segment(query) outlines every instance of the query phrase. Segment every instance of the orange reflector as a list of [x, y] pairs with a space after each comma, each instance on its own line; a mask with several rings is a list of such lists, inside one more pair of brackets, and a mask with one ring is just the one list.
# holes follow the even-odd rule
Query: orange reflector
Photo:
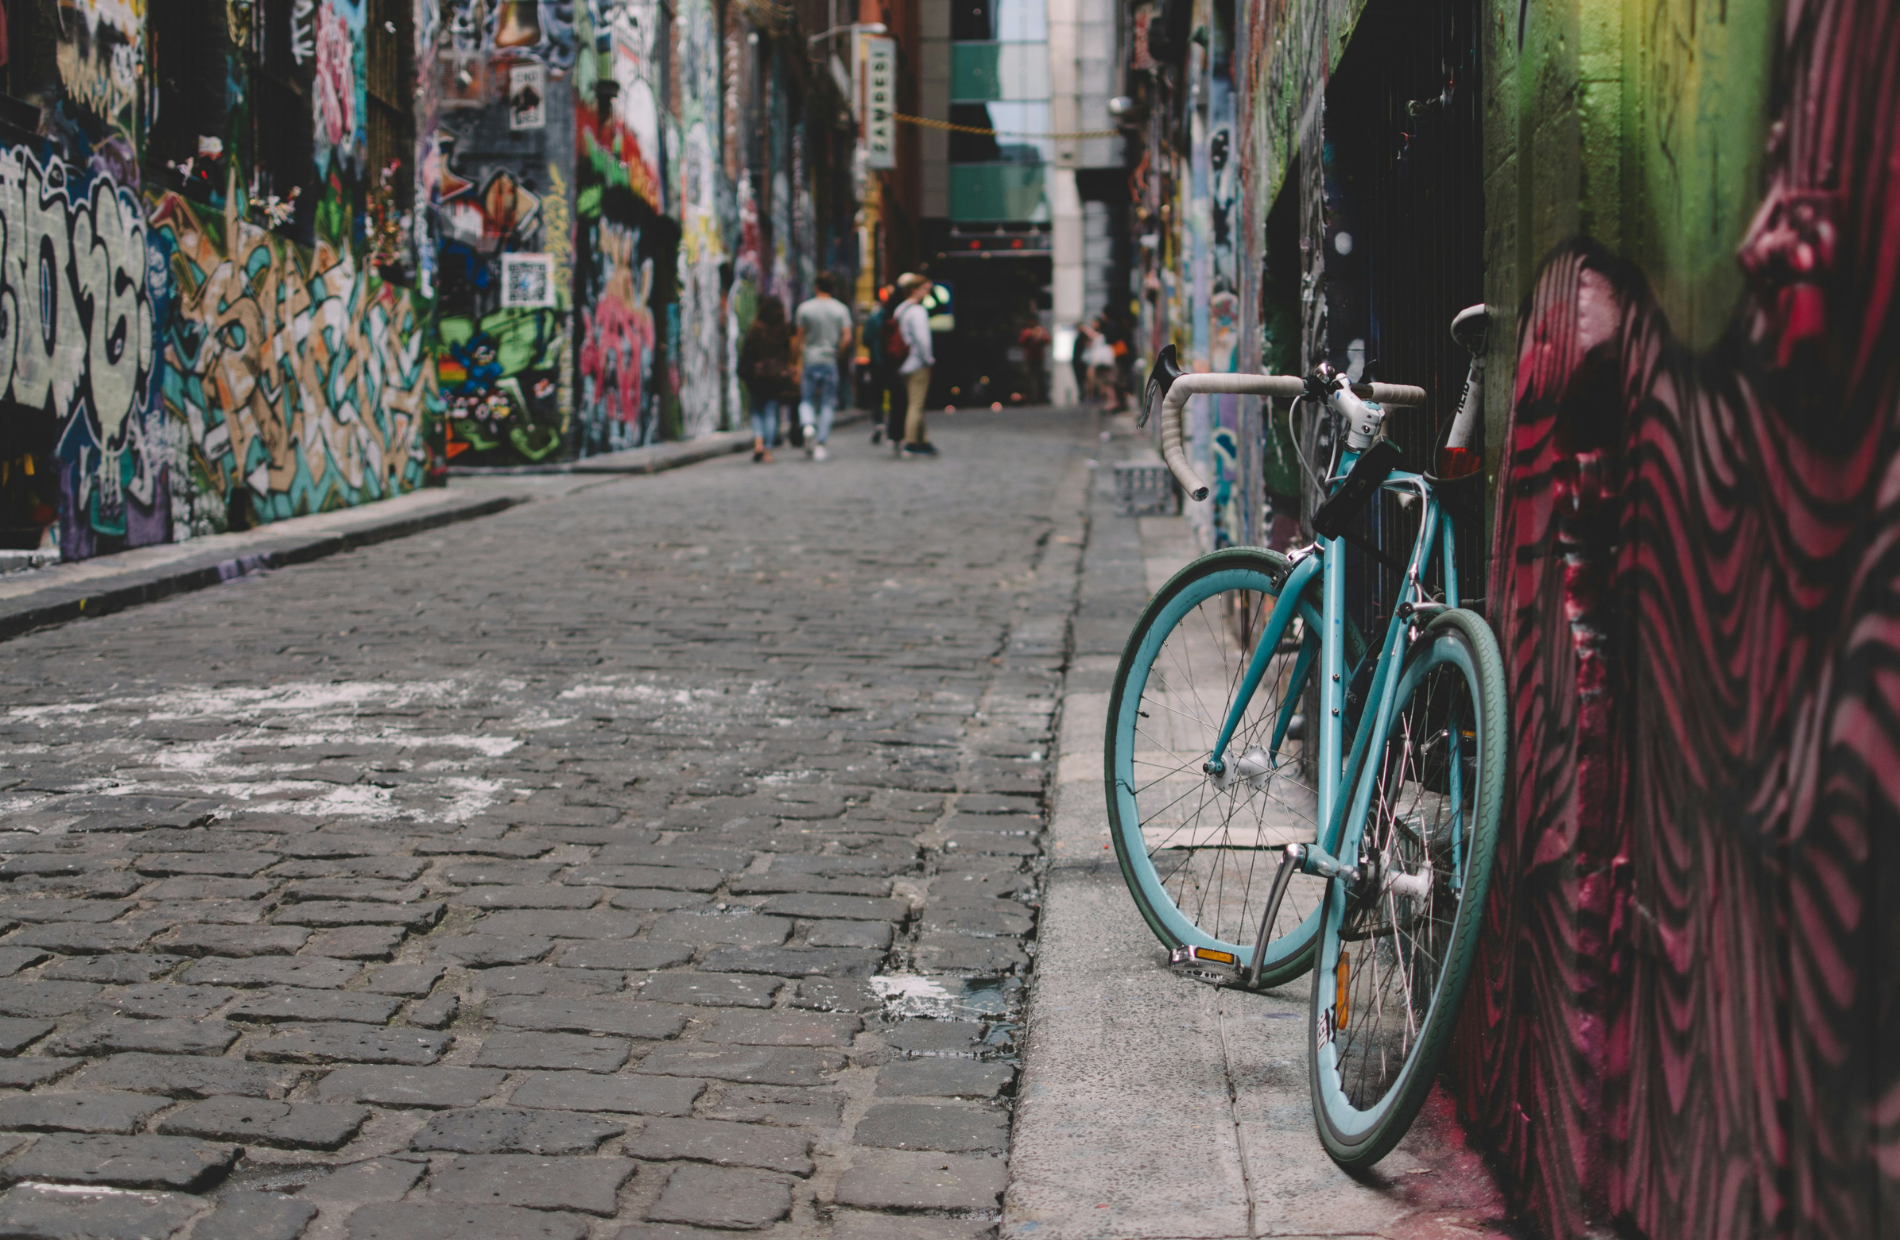
[[1342, 1030], [1347, 1027], [1349, 1015], [1349, 996], [1350, 962], [1349, 952], [1341, 950], [1336, 971], [1335, 1027]]
[[1194, 948], [1194, 954], [1196, 958], [1232, 965], [1237, 962], [1236, 956], [1231, 953], [1208, 949]]

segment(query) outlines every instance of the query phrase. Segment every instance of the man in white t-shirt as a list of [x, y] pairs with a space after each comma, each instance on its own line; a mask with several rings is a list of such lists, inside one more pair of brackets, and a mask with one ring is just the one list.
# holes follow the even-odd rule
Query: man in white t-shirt
[[819, 273], [814, 280], [815, 296], [799, 305], [795, 314], [798, 342], [802, 347], [802, 366], [799, 414], [807, 456], [820, 461], [827, 459], [826, 443], [832, 428], [839, 391], [839, 356], [848, 354], [854, 339], [851, 311], [833, 295], [833, 278], [827, 273]]
[[929, 386], [934, 359], [929, 314], [924, 302], [934, 286], [926, 276], [908, 273], [899, 278], [898, 287], [907, 295], [897, 312], [896, 320], [901, 337], [909, 351], [899, 368], [907, 392], [907, 413], [901, 454], [905, 457], [928, 457], [937, 455], [937, 449], [926, 440], [924, 405]]

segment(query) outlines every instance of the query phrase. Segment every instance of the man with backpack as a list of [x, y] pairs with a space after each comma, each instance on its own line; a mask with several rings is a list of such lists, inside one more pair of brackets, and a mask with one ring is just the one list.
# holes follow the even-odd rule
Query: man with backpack
[[886, 357], [899, 362], [898, 370], [905, 383], [907, 409], [903, 443], [893, 447], [903, 458], [935, 457], [937, 450], [926, 439], [924, 404], [928, 391], [934, 359], [929, 314], [924, 304], [933, 286], [928, 277], [907, 272], [898, 279], [898, 289], [903, 298], [884, 336]]

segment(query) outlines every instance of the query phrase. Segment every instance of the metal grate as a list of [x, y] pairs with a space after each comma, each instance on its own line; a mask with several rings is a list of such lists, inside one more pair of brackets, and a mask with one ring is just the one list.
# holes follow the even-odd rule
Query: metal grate
[[1178, 486], [1166, 465], [1159, 461], [1118, 462], [1114, 466], [1115, 501], [1117, 514], [1127, 516], [1173, 515], [1180, 511], [1181, 499]]

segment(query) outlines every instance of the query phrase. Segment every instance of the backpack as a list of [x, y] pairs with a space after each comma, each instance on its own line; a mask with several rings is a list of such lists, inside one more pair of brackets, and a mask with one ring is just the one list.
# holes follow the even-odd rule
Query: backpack
[[909, 357], [910, 346], [903, 336], [900, 323], [902, 303], [896, 310], [888, 314], [882, 326], [880, 342], [885, 364], [893, 366], [899, 365]]

